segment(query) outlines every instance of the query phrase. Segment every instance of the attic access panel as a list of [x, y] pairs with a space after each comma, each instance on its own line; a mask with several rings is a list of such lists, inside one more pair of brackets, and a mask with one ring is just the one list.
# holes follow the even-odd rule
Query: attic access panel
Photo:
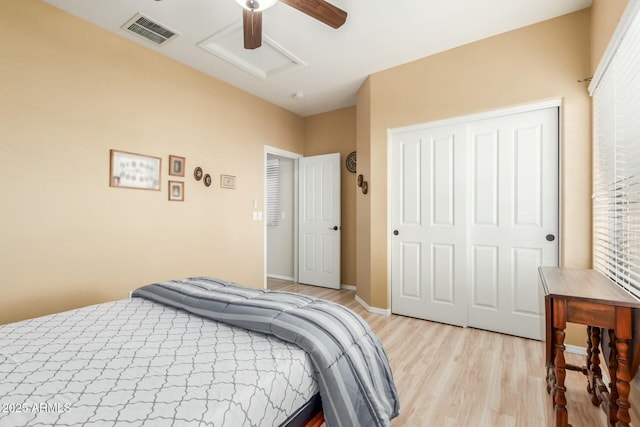
[[263, 44], [260, 49], [250, 50], [243, 49], [243, 32], [242, 21], [225, 28], [198, 44], [201, 48], [261, 80], [265, 80], [278, 74], [306, 67], [306, 63], [277, 43], [267, 35], [263, 33]]

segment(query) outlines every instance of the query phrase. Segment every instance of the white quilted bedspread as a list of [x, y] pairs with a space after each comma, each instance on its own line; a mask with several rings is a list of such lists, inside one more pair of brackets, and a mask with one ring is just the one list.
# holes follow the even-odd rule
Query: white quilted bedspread
[[278, 426], [314, 395], [318, 390], [309, 356], [298, 347], [275, 338], [214, 322], [158, 303], [136, 298], [97, 305], [16, 323], [0, 326], [0, 426], [75, 426], [79, 425], [106, 426], [166, 425], [251, 426]]

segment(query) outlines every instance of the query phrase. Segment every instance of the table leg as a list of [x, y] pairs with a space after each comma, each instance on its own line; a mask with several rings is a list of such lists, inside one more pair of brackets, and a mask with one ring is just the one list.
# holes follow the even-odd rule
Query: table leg
[[610, 391], [609, 408], [609, 422], [612, 427], [615, 427], [617, 420], [617, 414], [618, 408], [617, 404], [618, 394], [616, 382], [616, 375], [618, 363], [617, 358], [616, 337], [614, 329], [608, 329], [609, 339], [610, 354], [608, 364], [610, 381], [609, 387]]
[[554, 376], [554, 368], [553, 364], [554, 359], [553, 340], [553, 336], [552, 332], [553, 328], [553, 302], [551, 297], [546, 294], [544, 299], [545, 307], [545, 354], [546, 368], [547, 392], [551, 395], [553, 400], [555, 393], [553, 385], [555, 381]]
[[602, 375], [600, 364], [600, 353], [601, 329], [598, 327], [591, 327], [591, 343], [592, 347], [591, 364], [591, 370], [593, 378], [593, 387], [591, 401], [594, 406], [599, 406], [601, 402], [598, 397], [596, 389], [597, 379], [601, 379]]
[[630, 405], [628, 399], [630, 391], [630, 365], [629, 354], [630, 340], [626, 339], [622, 339], [618, 337], [616, 341], [616, 346], [618, 354], [617, 360], [618, 364], [616, 372], [618, 398], [616, 402], [618, 407], [617, 417], [618, 419], [616, 427], [628, 427], [631, 420], [630, 418], [629, 411]]
[[587, 326], [587, 346], [586, 353], [587, 351], [586, 359], [587, 381], [587, 390], [590, 395], [594, 393], [594, 387], [592, 387], [591, 381], [589, 377], [589, 373], [591, 372], [592, 345], [591, 335], [592, 331], [592, 326]]
[[566, 390], [565, 386], [566, 368], [566, 363], [564, 355], [565, 345], [564, 347], [565, 331], [560, 329], [554, 329], [555, 371], [555, 386], [554, 403], [556, 415], [556, 427], [568, 427], [568, 415], [566, 407], [566, 399], [565, 394]]

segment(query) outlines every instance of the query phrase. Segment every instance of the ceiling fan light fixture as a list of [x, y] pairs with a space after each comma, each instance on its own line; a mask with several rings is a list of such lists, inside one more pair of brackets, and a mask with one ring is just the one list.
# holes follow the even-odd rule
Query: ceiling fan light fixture
[[250, 11], [259, 12], [263, 11], [275, 5], [279, 0], [235, 0], [239, 5], [246, 9]]

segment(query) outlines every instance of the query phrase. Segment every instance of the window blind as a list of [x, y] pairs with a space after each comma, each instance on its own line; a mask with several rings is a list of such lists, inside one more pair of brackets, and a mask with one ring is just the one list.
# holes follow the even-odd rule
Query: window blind
[[279, 222], [279, 159], [268, 159], [266, 167], [266, 217], [268, 226], [277, 226]]
[[594, 160], [593, 188], [594, 194], [594, 267], [636, 296], [640, 296], [640, 15], [635, 8], [628, 20], [624, 28], [618, 31], [621, 35], [614, 41], [613, 52], [604, 66], [605, 70], [599, 77], [593, 92], [594, 134], [593, 156]]

